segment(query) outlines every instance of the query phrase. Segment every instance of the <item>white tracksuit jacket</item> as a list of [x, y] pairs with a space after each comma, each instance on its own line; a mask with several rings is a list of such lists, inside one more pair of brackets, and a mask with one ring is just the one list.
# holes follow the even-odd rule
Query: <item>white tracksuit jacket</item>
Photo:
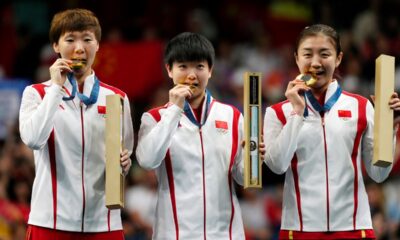
[[178, 106], [170, 104], [152, 110], [143, 114], [136, 153], [139, 164], [146, 169], [155, 169], [158, 180], [158, 198], [153, 238], [158, 240], [199, 239], [221, 240], [228, 239], [244, 239], [244, 233], [240, 209], [234, 187], [232, 177], [242, 186], [243, 180], [243, 167], [241, 142], [243, 137], [242, 126], [243, 117], [239, 111], [235, 108], [216, 101], [207, 94], [210, 99], [209, 104], [204, 100], [201, 122], [205, 124], [200, 128], [188, 119], [188, 114], [183, 112]]
[[[288, 230], [309, 232], [346, 231], [366, 229], [372, 229], [370, 210], [362, 175], [361, 159], [363, 160], [368, 174], [371, 178], [378, 182], [385, 180], [391, 171], [391, 167], [385, 168], [372, 166], [373, 144], [373, 124], [374, 109], [368, 100], [358, 95], [342, 92], [338, 100], [329, 111], [324, 114], [323, 119], [307, 100], [309, 116], [304, 118], [295, 114], [289, 101], [282, 102], [267, 108], [264, 123], [264, 139], [266, 146], [266, 157], [265, 161], [272, 171], [278, 174], [286, 173], [284, 187], [282, 222], [281, 229]], [[335, 80], [327, 87], [326, 102], [339, 86]]]
[[[61, 97], [68, 97], [72, 90], [71, 84], [67, 79], [63, 88], [48, 81], [41, 84], [35, 84], [27, 87], [23, 94], [20, 111], [20, 130], [22, 141], [34, 150], [34, 155], [36, 176], [33, 185], [31, 207], [28, 224], [60, 230], [80, 232], [103, 232], [122, 229], [120, 210], [108, 210], [105, 205], [105, 144], [104, 140], [105, 128], [105, 96], [112, 94], [120, 94], [124, 99], [124, 119], [125, 129], [124, 133], [125, 149], [133, 150], [133, 130], [129, 102], [126, 94], [115, 88], [100, 82], [99, 95], [96, 103], [88, 107], [82, 103], [77, 96], [72, 101], [63, 101]], [[85, 80], [83, 94], [89, 97], [94, 81], [94, 73]]]

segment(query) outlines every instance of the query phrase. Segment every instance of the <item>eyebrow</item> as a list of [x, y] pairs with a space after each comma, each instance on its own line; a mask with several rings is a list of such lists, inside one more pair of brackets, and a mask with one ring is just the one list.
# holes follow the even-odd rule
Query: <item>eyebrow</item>
[[[332, 49], [328, 48], [322, 48], [317, 50], [320, 52], [325, 51], [332, 51]], [[300, 49], [300, 51], [313, 51], [313, 49], [311, 48], [304, 48]]]
[[90, 31], [86, 30], [82, 31], [71, 31], [65, 33], [65, 36], [69, 36], [76, 35], [77, 32], [83, 33], [81, 34], [84, 36], [89, 36], [87, 35], [91, 36], [93, 34], [94, 36], [94, 33]]

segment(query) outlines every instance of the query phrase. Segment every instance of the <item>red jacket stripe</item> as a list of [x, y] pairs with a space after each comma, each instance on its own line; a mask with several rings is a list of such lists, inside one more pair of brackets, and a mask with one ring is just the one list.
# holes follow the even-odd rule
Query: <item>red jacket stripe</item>
[[236, 108], [232, 108], [234, 112], [234, 115], [232, 123], [232, 147], [230, 163], [228, 174], [228, 184], [230, 193], [231, 207], [231, 212], [232, 210], [229, 228], [229, 236], [231, 240], [232, 238], [232, 225], [235, 212], [234, 203], [233, 205], [232, 186], [232, 173], [231, 173], [234, 162], [235, 156], [237, 152], [239, 143], [238, 144], [239, 138], [238, 139], [239, 124], [238, 126], [239, 121], [240, 113]]
[[57, 175], [56, 166], [55, 147], [55, 139], [54, 130], [53, 130], [50, 135], [48, 142], [49, 154], [50, 161], [51, 179], [53, 198], [53, 218], [54, 223], [53, 224], [53, 228], [56, 229], [57, 211]]
[[[301, 208], [301, 198], [299, 184], [299, 180], [297, 167], [298, 161], [296, 154], [295, 154], [291, 162], [291, 171], [292, 169], [294, 183], [296, 195], [296, 201], [298, 209], [298, 214], [300, 225], [300, 231], [303, 231], [302, 213]], [[275, 112], [279, 120], [281, 121], [282, 125], [286, 125], [286, 118], [285, 116], [282, 108], [283, 104], [287, 103], [289, 101], [285, 101], [281, 102], [270, 107], [275, 110]]]
[[367, 124], [366, 115], [366, 111], [367, 99], [358, 95], [353, 94], [346, 92], [342, 92], [345, 94], [352, 97], [356, 98], [359, 104], [358, 109], [358, 110], [357, 133], [354, 142], [351, 158], [352, 158], [352, 162], [354, 169], [354, 206], [353, 221], [353, 225], [354, 231], [356, 228], [356, 220], [358, 205], [358, 167], [357, 162], [358, 150], [362, 135], [365, 129]]
[[301, 198], [299, 184], [298, 170], [297, 168], [298, 162], [297, 155], [295, 154], [291, 162], [291, 167], [293, 175], [295, 189], [296, 195], [296, 201], [298, 210], [298, 214], [300, 225], [300, 231], [303, 231], [302, 213], [301, 206]]
[[102, 82], [100, 82], [100, 86], [111, 90], [115, 92], [115, 93], [120, 95], [123, 99], [126, 95], [126, 93], [125, 93], [119, 89], [115, 87], [109, 85]]
[[176, 240], [179, 240], [179, 226], [178, 222], [176, 205], [175, 192], [174, 180], [172, 166], [170, 154], [169, 150], [168, 150], [166, 155], [165, 162], [168, 179], [169, 188], [170, 192], [171, 203], [173, 212], [173, 215], [176, 233]]

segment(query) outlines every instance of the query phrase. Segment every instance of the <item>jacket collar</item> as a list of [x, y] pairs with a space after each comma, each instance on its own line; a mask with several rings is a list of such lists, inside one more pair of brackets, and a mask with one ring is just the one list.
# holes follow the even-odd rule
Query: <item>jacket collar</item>
[[205, 99], [203, 102], [202, 108], [202, 112], [200, 121], [197, 120], [194, 113], [192, 108], [188, 102], [186, 101], [185, 100], [184, 111], [185, 115], [188, 117], [191, 122], [199, 127], [199, 128], [204, 125], [210, 112], [213, 99], [210, 93], [206, 89]]

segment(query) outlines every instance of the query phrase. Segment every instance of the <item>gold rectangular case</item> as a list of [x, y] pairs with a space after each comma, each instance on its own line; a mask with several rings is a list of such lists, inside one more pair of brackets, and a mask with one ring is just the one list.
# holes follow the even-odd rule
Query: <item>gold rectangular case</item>
[[373, 163], [375, 166], [386, 167], [390, 166], [393, 161], [393, 121], [393, 111], [388, 104], [392, 94], [394, 92], [395, 74], [395, 58], [387, 55], [380, 55], [376, 60], [375, 85], [375, 104], [374, 127], [374, 134]]
[[262, 127], [262, 118], [261, 78], [261, 73], [255, 72], [246, 72], [244, 76], [244, 135], [245, 142], [244, 161], [244, 188], [262, 188], [262, 164], [261, 157], [259, 153], [259, 145], [262, 141], [261, 137]]
[[106, 96], [106, 129], [105, 133], [106, 151], [106, 171], [105, 176], [106, 184], [105, 188], [106, 202], [106, 207], [110, 209], [119, 209], [124, 207], [124, 177], [120, 163], [120, 153], [123, 148], [123, 104], [123, 100], [120, 95], [115, 94]]

